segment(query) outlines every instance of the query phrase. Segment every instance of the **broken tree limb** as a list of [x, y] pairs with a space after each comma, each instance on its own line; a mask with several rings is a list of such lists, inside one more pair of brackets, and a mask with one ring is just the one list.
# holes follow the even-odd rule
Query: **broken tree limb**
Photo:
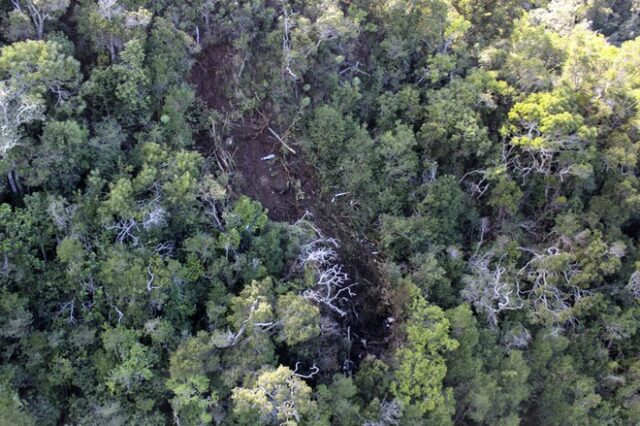
[[270, 126], [268, 129], [268, 130], [284, 147], [294, 154], [296, 154], [296, 151], [289, 146]]
[[350, 194], [350, 192], [342, 192], [334, 194], [334, 195], [331, 200], [332, 203], [336, 201], [337, 198]]

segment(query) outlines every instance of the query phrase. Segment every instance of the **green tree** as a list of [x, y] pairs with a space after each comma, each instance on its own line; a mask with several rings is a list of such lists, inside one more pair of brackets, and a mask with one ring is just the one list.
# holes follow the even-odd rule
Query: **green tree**
[[70, 192], [74, 190], [81, 181], [83, 175], [87, 170], [89, 165], [87, 147], [88, 131], [80, 126], [76, 121], [68, 120], [64, 121], [49, 121], [43, 127], [39, 145], [35, 146], [31, 163], [29, 168], [23, 172], [27, 182], [31, 186], [41, 186], [53, 191]]
[[282, 334], [288, 345], [292, 345], [309, 340], [316, 337], [320, 334], [320, 312], [319, 308], [300, 296], [292, 294], [286, 294], [278, 298], [276, 308], [276, 314], [282, 324]]
[[219, 360], [215, 353], [215, 349], [208, 334], [202, 331], [182, 343], [171, 356], [169, 370], [170, 378], [167, 382], [167, 387], [176, 395], [171, 400], [175, 418], [182, 423], [195, 424], [208, 424], [212, 421], [211, 408], [216, 402], [217, 396], [210, 388], [210, 381], [207, 375], [219, 368]]
[[7, 83], [20, 93], [43, 96], [47, 93], [54, 95], [53, 102], [64, 102], [76, 88], [80, 80], [80, 65], [78, 61], [64, 53], [60, 45], [51, 41], [37, 41], [29, 40], [22, 42], [18, 42], [3, 47], [0, 53], [0, 74]]
[[144, 65], [145, 55], [143, 42], [137, 38], [126, 43], [120, 56], [122, 60], [105, 68], [98, 68], [93, 71], [88, 81], [83, 84], [82, 92], [94, 117], [115, 116], [122, 125], [144, 124], [149, 120], [151, 103], [150, 92], [150, 79], [147, 70]]
[[351, 378], [336, 374], [333, 377], [330, 386], [320, 385], [316, 391], [319, 399], [319, 409], [325, 412], [325, 417], [330, 419], [331, 424], [336, 425], [357, 425], [362, 424], [362, 418], [360, 414], [360, 408], [357, 402], [356, 396], [358, 390]]
[[134, 394], [139, 391], [144, 382], [153, 379], [153, 366], [156, 361], [156, 355], [145, 346], [139, 342], [140, 333], [135, 330], [120, 328], [109, 328], [104, 331], [101, 336], [104, 348], [113, 360], [113, 364], [107, 374], [105, 383], [110, 392], [116, 395], [121, 394]]
[[24, 405], [17, 394], [11, 389], [7, 385], [3, 384], [0, 388], [0, 421], [4, 424], [12, 424], [18, 426], [30, 426], [35, 424], [35, 421], [25, 412]]
[[117, 0], [102, 0], [97, 2], [89, 1], [82, 2], [76, 11], [79, 31], [87, 41], [91, 43], [98, 53], [104, 50], [108, 51], [111, 62], [115, 62], [119, 53], [127, 43], [133, 39], [144, 35], [152, 17], [151, 12], [143, 7], [133, 10], [127, 9], [128, 4]]
[[531, 174], [541, 174], [546, 176], [554, 174], [563, 179], [570, 176], [587, 179], [593, 175], [593, 166], [588, 162], [592, 159], [594, 150], [593, 143], [597, 130], [586, 124], [584, 118], [578, 111], [572, 95], [566, 91], [558, 90], [550, 93], [535, 93], [514, 105], [508, 115], [508, 123], [502, 127], [501, 134], [509, 139], [509, 143], [514, 147], [514, 153], [506, 160], [519, 176], [525, 178]]
[[268, 369], [258, 375], [252, 385], [234, 388], [232, 392], [233, 410], [235, 417], [240, 424], [252, 424], [259, 423], [267, 425], [283, 424], [292, 426], [300, 424], [305, 424], [305, 420], [314, 413], [317, 408], [316, 403], [311, 400], [312, 389], [290, 369], [280, 365], [277, 369]]
[[505, 38], [509, 35], [514, 21], [523, 12], [520, 0], [496, 1], [498, 0], [453, 0], [452, 4], [463, 17], [470, 22], [470, 31], [469, 37], [475, 41], [486, 42], [496, 38]]
[[457, 348], [459, 342], [449, 337], [449, 322], [441, 309], [436, 306], [430, 306], [420, 295], [415, 295], [408, 308], [410, 315], [406, 323], [406, 344], [395, 352], [395, 367], [394, 378], [391, 384], [391, 392], [406, 406], [410, 413], [420, 416], [434, 410], [440, 405], [444, 404], [448, 390], [443, 388], [443, 381], [446, 375], [445, 354]]
[[23, 137], [23, 126], [43, 119], [48, 100], [59, 105], [64, 104], [69, 98], [78, 85], [80, 78], [79, 62], [62, 52], [60, 47], [56, 42], [34, 41], [30, 40], [5, 46], [0, 51], [0, 111], [0, 157], [5, 158], [10, 150], [19, 144]]

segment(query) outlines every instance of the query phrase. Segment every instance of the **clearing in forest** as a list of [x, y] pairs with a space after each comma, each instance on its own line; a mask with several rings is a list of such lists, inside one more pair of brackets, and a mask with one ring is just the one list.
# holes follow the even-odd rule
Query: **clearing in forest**
[[[356, 235], [347, 225], [348, 221], [328, 196], [322, 193], [314, 168], [306, 162], [303, 154], [297, 146], [289, 148], [281, 138], [279, 129], [272, 128], [267, 114], [257, 114], [251, 117], [242, 117], [229, 123], [229, 136], [222, 142], [233, 163], [231, 186], [234, 193], [247, 195], [261, 203], [272, 220], [294, 222], [307, 214], [327, 237], [334, 238], [342, 243], [340, 256], [352, 281], [357, 283], [352, 312], [344, 321], [348, 328], [349, 338], [353, 340], [352, 359], [357, 362], [368, 354], [383, 355], [391, 339], [391, 331], [388, 321], [390, 307], [383, 301], [381, 280], [373, 244], [360, 235]], [[192, 70], [191, 81], [200, 97], [210, 109], [224, 115], [231, 115], [233, 109], [228, 91], [233, 86], [232, 75], [233, 49], [225, 45], [209, 45], [204, 48]], [[199, 149], [208, 155], [216, 155], [217, 146], [209, 136], [199, 141]]]

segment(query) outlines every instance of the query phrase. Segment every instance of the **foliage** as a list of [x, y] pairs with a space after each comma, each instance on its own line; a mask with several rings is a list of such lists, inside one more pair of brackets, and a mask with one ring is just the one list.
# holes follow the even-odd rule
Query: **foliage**
[[638, 155], [640, 151], [640, 3], [636, 0], [504, 0], [281, 0], [122, 1], [12, 0], [0, 6], [0, 424], [31, 425], [400, 425], [635, 424], [640, 416], [640, 248], [640, 188]]

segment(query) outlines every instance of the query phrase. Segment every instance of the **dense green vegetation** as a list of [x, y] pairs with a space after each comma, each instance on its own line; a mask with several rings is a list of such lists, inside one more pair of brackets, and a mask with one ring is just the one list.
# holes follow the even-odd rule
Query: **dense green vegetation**
[[2, 0], [0, 8], [0, 425], [495, 425], [631, 425], [640, 422], [640, 36], [639, 0], [156, 0]]

